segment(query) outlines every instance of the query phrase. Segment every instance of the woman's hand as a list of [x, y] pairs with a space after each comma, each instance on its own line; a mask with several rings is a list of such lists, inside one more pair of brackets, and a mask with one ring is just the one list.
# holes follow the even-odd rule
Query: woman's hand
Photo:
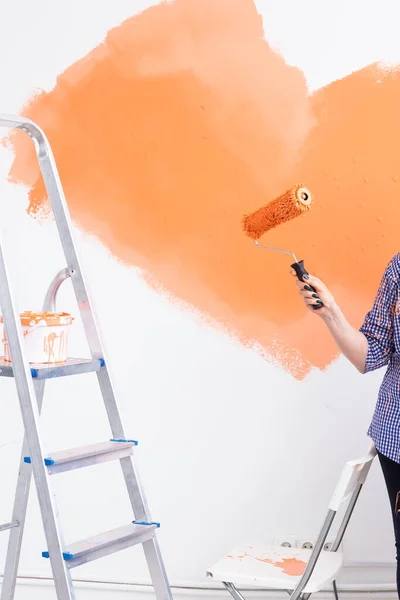
[[[361, 373], [365, 372], [366, 361], [368, 350], [368, 341], [364, 334], [354, 328], [348, 323], [340, 309], [336, 303], [332, 294], [326, 286], [316, 277], [309, 275], [303, 282], [297, 281], [297, 285], [307, 307], [310, 311], [322, 318], [330, 331], [339, 349]], [[314, 310], [313, 306], [323, 306], [318, 310]], [[296, 277], [296, 273], [292, 270], [291, 274]], [[310, 286], [317, 290], [314, 292]]]
[[[324, 317], [335, 308], [336, 304], [333, 295], [322, 281], [311, 275], [305, 276], [305, 278], [302, 282], [297, 279], [296, 273], [292, 270], [291, 274], [295, 276], [297, 280], [296, 284], [307, 308], [312, 312], [319, 316]], [[315, 310], [313, 306], [322, 306], [319, 310]], [[312, 288], [313, 288], [317, 291], [313, 292]]]

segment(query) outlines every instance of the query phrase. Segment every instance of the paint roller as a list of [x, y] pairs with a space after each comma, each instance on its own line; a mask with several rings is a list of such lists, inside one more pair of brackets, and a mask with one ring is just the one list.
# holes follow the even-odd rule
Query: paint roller
[[[258, 240], [263, 234], [272, 229], [309, 211], [312, 203], [312, 196], [310, 191], [302, 185], [297, 184], [282, 195], [278, 197], [265, 206], [250, 214], [245, 215], [242, 222], [245, 234], [255, 241], [256, 246], [260, 248], [288, 254], [294, 259], [294, 263], [291, 265], [300, 281], [304, 281], [303, 277], [308, 274], [304, 266], [304, 260], [298, 261], [294, 253], [290, 251], [261, 245]], [[314, 310], [322, 308], [322, 305], [313, 305]], [[309, 286], [315, 294], [316, 290], [311, 286]]]

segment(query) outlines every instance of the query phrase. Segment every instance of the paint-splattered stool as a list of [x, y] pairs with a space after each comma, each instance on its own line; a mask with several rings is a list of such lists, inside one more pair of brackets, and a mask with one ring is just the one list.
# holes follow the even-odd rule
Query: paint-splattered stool
[[[363, 458], [346, 463], [330, 503], [328, 512], [314, 548], [308, 549], [277, 546], [269, 546], [245, 545], [231, 552], [207, 571], [207, 575], [224, 584], [235, 600], [244, 600], [243, 596], [236, 586], [253, 586], [289, 592], [291, 600], [308, 599], [311, 594], [320, 591], [336, 580], [337, 575], [343, 565], [343, 553], [338, 551], [360, 493], [376, 453], [375, 446], [372, 446]], [[328, 535], [339, 510], [344, 510], [335, 540], [328, 551], [324, 549]]]

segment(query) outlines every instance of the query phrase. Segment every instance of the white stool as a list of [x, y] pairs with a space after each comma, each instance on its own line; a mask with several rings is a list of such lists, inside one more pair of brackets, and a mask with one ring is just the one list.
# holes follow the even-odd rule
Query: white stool
[[[264, 588], [289, 591], [290, 600], [308, 599], [311, 594], [319, 591], [335, 581], [337, 575], [343, 564], [343, 554], [338, 551], [361, 490], [377, 452], [373, 444], [366, 455], [360, 459], [346, 463], [330, 503], [327, 515], [313, 550], [269, 546], [261, 547], [249, 544], [236, 549], [209, 569], [207, 575], [223, 583], [235, 600], [245, 600], [235, 585], [260, 586]], [[328, 535], [339, 509], [347, 504], [335, 541], [329, 551], [323, 550]]]

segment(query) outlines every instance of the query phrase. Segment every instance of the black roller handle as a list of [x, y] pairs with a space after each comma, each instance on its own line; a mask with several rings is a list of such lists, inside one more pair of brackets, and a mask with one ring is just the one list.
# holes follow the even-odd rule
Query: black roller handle
[[[306, 280], [303, 279], [304, 275], [308, 275], [308, 273], [304, 266], [304, 261], [302, 260], [298, 262], [291, 265], [292, 268], [294, 269], [299, 280], [300, 281], [304, 283], [309, 286], [314, 293], [317, 293], [315, 289], [311, 285], [306, 283]], [[313, 310], [317, 310], [323, 307], [323, 304], [317, 305], [313, 304]]]

